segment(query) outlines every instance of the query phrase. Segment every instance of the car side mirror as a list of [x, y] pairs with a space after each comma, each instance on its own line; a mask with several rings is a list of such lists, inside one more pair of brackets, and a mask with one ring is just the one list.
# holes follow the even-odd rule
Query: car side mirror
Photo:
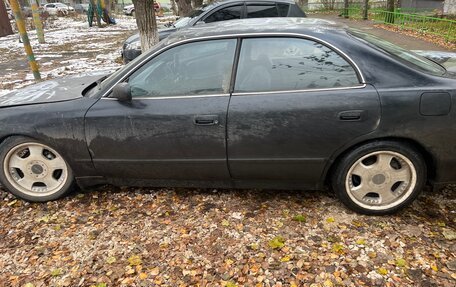
[[196, 26], [200, 25], [205, 24], [205, 21], [203, 20], [198, 21], [195, 25]]
[[121, 83], [120, 83], [115, 86], [114, 87], [112, 93], [112, 98], [115, 98], [119, 100], [117, 101], [124, 102], [131, 101], [132, 99], [131, 90], [129, 84], [125, 82]]

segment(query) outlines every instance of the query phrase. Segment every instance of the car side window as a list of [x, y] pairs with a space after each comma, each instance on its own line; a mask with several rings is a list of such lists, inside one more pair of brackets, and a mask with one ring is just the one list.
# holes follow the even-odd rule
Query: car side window
[[281, 3], [277, 3], [278, 15], [280, 17], [286, 17], [288, 16], [289, 6], [290, 6], [289, 4]]
[[248, 4], [247, 7], [247, 18], [254, 18], [273, 17], [279, 17], [278, 13], [277, 8], [275, 3], [268, 4], [264, 3], [266, 4]]
[[236, 5], [234, 6], [226, 7], [218, 10], [213, 13], [204, 19], [204, 23], [209, 23], [213, 22], [231, 20], [237, 19], [241, 19], [243, 5]]
[[244, 39], [242, 43], [235, 86], [235, 92], [254, 92], [277, 91], [350, 87], [360, 85], [358, 76], [353, 67], [339, 54], [322, 44], [311, 40], [292, 38], [276, 37], [278, 38], [264, 38]]
[[229, 39], [225, 40], [214, 40], [190, 43], [178, 46], [165, 51], [154, 58], [133, 73], [128, 80], [133, 98], [148, 97], [181, 96], [217, 94], [229, 92], [230, 82], [236, 44], [237, 39]]

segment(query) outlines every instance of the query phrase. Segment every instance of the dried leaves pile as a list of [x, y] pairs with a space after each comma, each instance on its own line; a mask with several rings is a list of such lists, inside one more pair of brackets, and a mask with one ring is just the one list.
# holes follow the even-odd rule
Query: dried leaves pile
[[456, 194], [454, 185], [438, 192], [426, 192], [409, 208], [395, 216], [373, 217], [358, 215], [347, 210], [329, 193], [321, 192], [231, 190], [219, 190], [124, 188], [107, 186], [90, 191], [75, 193], [58, 201], [42, 204], [33, 204], [18, 200], [0, 190], [0, 216], [2, 220], [0, 231], [0, 281], [7, 286], [193, 286], [318, 286], [454, 286], [456, 279]]

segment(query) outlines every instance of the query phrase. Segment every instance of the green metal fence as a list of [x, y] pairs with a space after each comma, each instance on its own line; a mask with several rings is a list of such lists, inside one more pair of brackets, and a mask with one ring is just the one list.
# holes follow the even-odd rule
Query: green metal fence
[[[402, 13], [398, 11], [393, 12], [382, 9], [371, 9], [368, 14], [370, 19], [374, 20], [375, 22], [395, 26], [402, 29], [406, 29], [440, 37], [448, 42], [456, 43], [456, 20], [426, 16], [422, 14], [416, 14]], [[362, 18], [363, 9], [359, 6], [350, 6], [349, 9], [345, 9], [340, 13], [343, 15], [348, 15], [349, 18]]]

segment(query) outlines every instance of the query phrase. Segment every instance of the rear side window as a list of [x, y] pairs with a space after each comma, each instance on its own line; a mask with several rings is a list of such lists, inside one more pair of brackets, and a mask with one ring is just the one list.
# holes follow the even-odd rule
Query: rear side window
[[224, 8], [221, 9], [217, 11], [210, 15], [206, 18], [204, 20], [205, 23], [209, 23], [213, 22], [231, 20], [237, 19], [241, 19], [242, 9], [243, 9], [243, 5], [235, 5], [237, 6], [232, 6]]
[[431, 74], [440, 76], [446, 73], [446, 69], [434, 62], [424, 57], [410, 51], [404, 49], [400, 47], [382, 39], [372, 35], [368, 34], [355, 30], [349, 30], [350, 34], [359, 39], [363, 40], [377, 48], [399, 59], [409, 65], [412, 65], [422, 70]]
[[358, 77], [353, 67], [342, 57], [334, 51], [327, 47], [315, 41], [295, 38], [257, 38], [253, 39], [243, 39], [242, 44], [235, 87], [235, 92], [257, 92], [280, 91], [350, 87], [359, 85]]
[[273, 4], [251, 4], [247, 5], [247, 18], [254, 18], [273, 17], [279, 17], [278, 12], [275, 3], [271, 3]]
[[287, 17], [288, 15], [289, 8], [289, 4], [279, 3], [277, 3], [278, 15], [280, 17]]

